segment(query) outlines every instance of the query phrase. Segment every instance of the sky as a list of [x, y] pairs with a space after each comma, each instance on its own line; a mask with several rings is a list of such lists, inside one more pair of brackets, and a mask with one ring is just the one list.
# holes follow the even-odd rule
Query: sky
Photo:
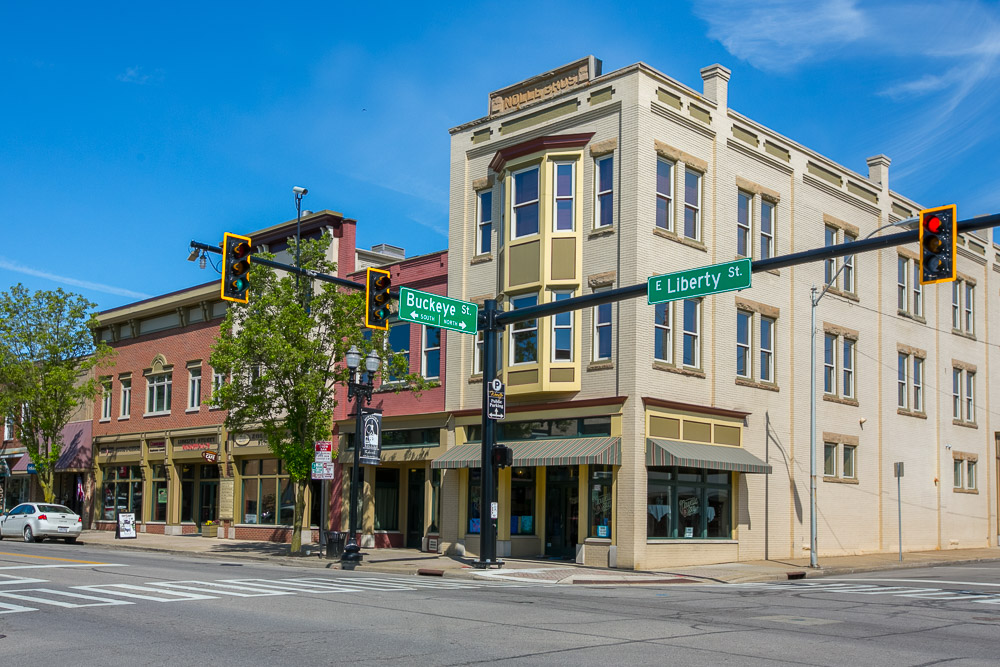
[[926, 2], [678, 0], [621, 4], [603, 2], [387, 3], [296, 2], [126, 3], [0, 2], [0, 291], [20, 282], [32, 290], [62, 289], [82, 294], [102, 310], [217, 279], [217, 273], [186, 261], [191, 240], [218, 244], [224, 232], [247, 233], [296, 217], [292, 186], [308, 187], [304, 209], [337, 211], [357, 220], [359, 248], [385, 242], [404, 247], [409, 257], [447, 247], [450, 128], [486, 116], [488, 93], [588, 55], [600, 58], [607, 73], [641, 61], [700, 92], [700, 68], [718, 62], [730, 69], [729, 107], [865, 176], [867, 157], [882, 153], [891, 157], [890, 187], [924, 205], [958, 204], [959, 219], [1000, 212], [1000, 124], [993, 119], [1000, 100], [1000, 4], [965, 0]]

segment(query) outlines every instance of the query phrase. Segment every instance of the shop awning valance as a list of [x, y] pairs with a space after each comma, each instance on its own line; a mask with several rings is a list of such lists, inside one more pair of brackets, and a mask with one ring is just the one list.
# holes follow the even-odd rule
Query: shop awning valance
[[647, 466], [678, 466], [753, 473], [770, 474], [772, 467], [741, 447], [700, 444], [653, 438], [647, 438], [646, 461]]
[[[590, 437], [520, 441], [504, 441], [500, 443], [513, 449], [513, 466], [548, 466], [590, 464], [620, 465], [621, 461], [620, 437]], [[481, 445], [476, 443], [454, 447], [432, 462], [432, 468], [441, 469], [478, 468], [481, 464]]]

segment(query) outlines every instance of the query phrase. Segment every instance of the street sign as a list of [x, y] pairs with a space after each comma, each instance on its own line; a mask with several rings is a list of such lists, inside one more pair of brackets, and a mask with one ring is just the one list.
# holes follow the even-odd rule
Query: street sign
[[330, 480], [334, 479], [335, 464], [332, 462], [314, 462], [312, 465], [312, 480]]
[[505, 417], [505, 388], [503, 383], [499, 378], [495, 378], [489, 382], [486, 390], [488, 393], [487, 418], [494, 420], [503, 420]]
[[900, 478], [904, 476], [904, 462], [894, 462], [894, 477]]
[[651, 277], [648, 279], [647, 290], [648, 303], [653, 304], [682, 299], [690, 299], [723, 292], [745, 289], [751, 287], [751, 259], [745, 258], [739, 260]]
[[29, 474], [37, 474], [37, 472], [36, 467], [34, 463], [28, 463], [27, 465], [26, 472]]
[[398, 317], [403, 320], [469, 334], [475, 335], [477, 331], [478, 315], [478, 306], [472, 303], [408, 288], [400, 287]]
[[332, 441], [317, 441], [315, 444], [315, 463], [332, 462]]

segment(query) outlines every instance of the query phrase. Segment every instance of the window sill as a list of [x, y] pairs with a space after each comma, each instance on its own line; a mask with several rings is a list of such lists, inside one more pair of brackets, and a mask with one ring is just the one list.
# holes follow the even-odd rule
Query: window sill
[[973, 495], [978, 495], [979, 491], [978, 489], [954, 488], [953, 487], [953, 492], [957, 493]]
[[130, 419], [130, 415], [122, 415], [117, 418], [119, 422], [120, 421], [126, 421]]
[[662, 238], [676, 242], [680, 244], [700, 250], [704, 252], [708, 251], [707, 247], [703, 242], [680, 235], [675, 232], [668, 231], [658, 227], [653, 229], [653, 234]]
[[957, 420], [953, 419], [953, 425], [958, 426], [974, 429], [978, 429], [978, 424], [961, 420]]
[[470, 384], [481, 384], [483, 381], [483, 374], [477, 374], [469, 377], [467, 382]]
[[612, 540], [609, 538], [585, 537], [584, 544], [607, 545], [612, 544]]
[[200, 407], [193, 407], [185, 409], [185, 413], [196, 413], [200, 412]]
[[912, 411], [907, 409], [901, 408], [897, 408], [897, 414], [902, 416], [906, 416], [926, 420], [927, 418], [926, 413], [918, 411]]
[[823, 399], [824, 401], [853, 406], [855, 407], [859, 407], [859, 402], [857, 399], [845, 398], [839, 396], [828, 394], [824, 394]]
[[169, 411], [165, 411], [163, 412], [149, 412], [143, 414], [143, 418], [168, 416], [172, 413]]
[[861, 302], [857, 294], [853, 292], [848, 292], [836, 287], [830, 286], [827, 292], [855, 302]]
[[926, 319], [922, 316], [914, 314], [906, 310], [897, 309], [897, 315], [904, 318], [909, 319], [922, 324], [926, 324]]
[[106, 418], [101, 418], [99, 421], [99, 423], [110, 423], [111, 419], [110, 417]]
[[736, 385], [754, 388], [774, 392], [779, 392], [780, 388], [776, 384], [767, 382], [756, 381], [748, 378], [737, 377], [735, 380]]
[[958, 329], [952, 329], [952, 334], [974, 341], [978, 340], [975, 335], [976, 334], [966, 332], [962, 330]]
[[588, 236], [588, 240], [602, 237], [612, 235], [616, 232], [613, 225], [597, 228], [589, 232]]
[[664, 362], [654, 362], [652, 368], [656, 370], [664, 371], [690, 377], [695, 377], [703, 379], [707, 377], [705, 372], [697, 369], [680, 367]]
[[470, 262], [470, 266], [481, 264], [493, 261], [493, 257], [491, 253], [489, 254], [483, 254], [477, 255], [472, 258]]
[[597, 361], [590, 362], [586, 368], [587, 372], [606, 370], [614, 369], [614, 365], [613, 361], [605, 360], [601, 360]]
[[859, 480], [856, 478], [848, 478], [834, 477], [824, 476], [823, 481], [825, 482], [843, 484], [851, 484], [855, 485], [859, 484]]

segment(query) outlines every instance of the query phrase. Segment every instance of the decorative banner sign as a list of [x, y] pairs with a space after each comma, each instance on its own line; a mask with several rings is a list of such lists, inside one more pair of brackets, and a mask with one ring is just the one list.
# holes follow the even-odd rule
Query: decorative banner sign
[[137, 539], [136, 528], [135, 513], [119, 513], [117, 517], [117, 522], [116, 539]]
[[312, 465], [312, 480], [330, 480], [334, 479], [335, 473], [335, 463], [331, 462], [314, 462]]
[[10, 476], [10, 471], [5, 459], [0, 459], [0, 478]]
[[206, 451], [201, 453], [203, 458], [207, 463], [213, 464], [217, 463], [219, 458], [219, 453], [210, 451]]
[[503, 420], [505, 417], [505, 388], [503, 383], [499, 378], [495, 378], [488, 383], [486, 391], [488, 392], [487, 417], [493, 420]]
[[318, 463], [327, 462], [332, 462], [332, 457], [333, 445], [332, 441], [317, 441], [315, 444], [315, 454], [314, 461]]
[[26, 470], [27, 474], [37, 474], [37, 472], [35, 464], [29, 462], [27, 465]]
[[478, 304], [411, 289], [406, 287], [400, 287], [398, 317], [403, 320], [474, 335], [477, 331], [478, 317]]
[[362, 412], [362, 435], [359, 461], [363, 464], [370, 465], [380, 465], [381, 445], [381, 428], [382, 412], [365, 408]]
[[652, 277], [648, 279], [647, 291], [648, 303], [653, 304], [682, 299], [689, 299], [729, 291], [745, 289], [751, 287], [751, 259], [745, 258], [739, 260]]

